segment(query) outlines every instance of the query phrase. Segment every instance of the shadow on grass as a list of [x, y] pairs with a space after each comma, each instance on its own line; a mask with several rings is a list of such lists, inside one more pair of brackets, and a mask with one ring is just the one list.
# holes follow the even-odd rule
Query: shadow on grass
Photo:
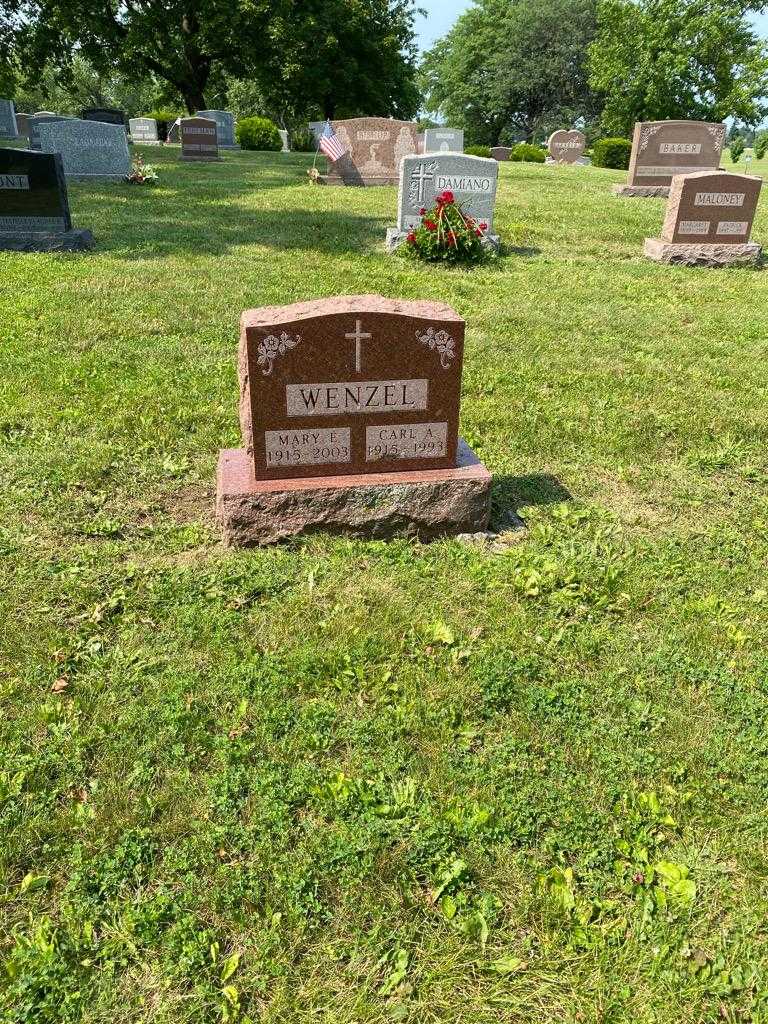
[[495, 532], [524, 527], [524, 521], [519, 514], [520, 510], [528, 506], [539, 506], [557, 504], [573, 500], [573, 496], [556, 477], [550, 474], [530, 474], [521, 476], [502, 475], [494, 476], [491, 503], [491, 527]]

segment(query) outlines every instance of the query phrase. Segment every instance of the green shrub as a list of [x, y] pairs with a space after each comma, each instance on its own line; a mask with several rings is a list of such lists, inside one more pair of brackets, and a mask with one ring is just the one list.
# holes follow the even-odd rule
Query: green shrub
[[593, 147], [592, 160], [594, 166], [615, 169], [628, 169], [631, 155], [632, 145], [630, 140], [623, 138], [606, 138], [596, 141]]
[[745, 141], [741, 136], [736, 136], [730, 141], [729, 151], [731, 159], [734, 163], [738, 162], [746, 147]]
[[282, 140], [277, 127], [270, 119], [259, 117], [249, 117], [237, 122], [236, 133], [237, 141], [244, 150], [282, 151]]
[[523, 142], [520, 142], [513, 147], [510, 156], [510, 160], [514, 162], [525, 162], [544, 163], [546, 159], [546, 152], [538, 146]]
[[178, 118], [188, 116], [186, 113], [169, 109], [162, 109], [157, 109], [145, 114], [139, 115], [142, 117], [153, 119], [157, 122], [158, 136], [162, 141], [166, 140], [169, 129]]
[[296, 131], [290, 133], [290, 147], [294, 152], [308, 153], [315, 152], [318, 147], [315, 141], [315, 137], [311, 131], [305, 129]]
[[487, 146], [478, 145], [476, 146], [467, 146], [464, 151], [466, 155], [488, 158], [491, 158], [491, 149]]
[[754, 145], [754, 157], [759, 160], [764, 158], [768, 153], [768, 131], [762, 131], [756, 135]]

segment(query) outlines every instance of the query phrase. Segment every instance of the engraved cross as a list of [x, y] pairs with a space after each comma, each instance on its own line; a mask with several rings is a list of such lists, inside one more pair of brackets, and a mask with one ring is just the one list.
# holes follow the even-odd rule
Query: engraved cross
[[356, 327], [354, 332], [346, 333], [345, 336], [346, 339], [355, 341], [355, 350], [356, 372], [361, 372], [361, 344], [363, 340], [367, 340], [372, 338], [372, 333], [367, 333], [362, 331], [361, 320], [356, 320]]
[[416, 201], [420, 204], [424, 203], [425, 182], [434, 180], [434, 174], [429, 172], [428, 168], [423, 162], [412, 173], [411, 177], [412, 187], [415, 187], [415, 195]]

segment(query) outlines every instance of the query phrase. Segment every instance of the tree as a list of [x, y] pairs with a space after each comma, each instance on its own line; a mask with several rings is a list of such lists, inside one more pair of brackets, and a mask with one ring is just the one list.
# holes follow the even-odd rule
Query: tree
[[628, 135], [637, 120], [691, 119], [719, 121], [731, 116], [752, 126], [759, 122], [768, 109], [768, 45], [756, 35], [747, 15], [766, 8], [763, 0], [598, 0], [598, 34], [590, 49], [589, 65], [591, 86], [606, 97], [601, 123], [607, 132]]
[[546, 134], [551, 129], [590, 121], [598, 112], [586, 78], [585, 57], [596, 30], [596, 0], [479, 0], [476, 6], [460, 17], [452, 30], [424, 57], [420, 73], [428, 110], [441, 114], [449, 122], [465, 128], [470, 143], [492, 145], [517, 138]]

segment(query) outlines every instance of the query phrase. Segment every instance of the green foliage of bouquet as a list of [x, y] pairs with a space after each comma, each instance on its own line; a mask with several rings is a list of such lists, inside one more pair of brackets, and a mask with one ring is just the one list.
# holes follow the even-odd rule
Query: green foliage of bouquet
[[488, 224], [478, 222], [466, 214], [455, 200], [452, 192], [448, 191], [437, 197], [435, 208], [428, 210], [424, 208], [420, 211], [421, 225], [410, 232], [400, 250], [405, 256], [429, 262], [442, 262], [452, 264], [467, 264], [480, 263], [492, 257], [493, 250], [486, 236]]
[[159, 177], [156, 170], [153, 166], [145, 164], [141, 156], [136, 155], [132, 163], [131, 171], [125, 178], [126, 183], [142, 185], [153, 184], [159, 180]]

